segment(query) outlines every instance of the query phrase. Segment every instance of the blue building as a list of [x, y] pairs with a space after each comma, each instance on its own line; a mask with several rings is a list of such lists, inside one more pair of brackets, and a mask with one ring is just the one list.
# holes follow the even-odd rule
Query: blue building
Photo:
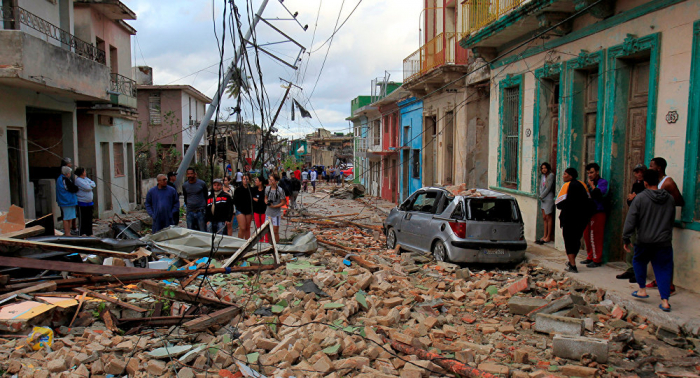
[[400, 200], [403, 201], [412, 193], [422, 187], [422, 172], [423, 172], [421, 151], [423, 140], [422, 130], [423, 110], [423, 102], [413, 96], [398, 103], [401, 115], [400, 141], [401, 151], [401, 168], [399, 176], [400, 196]]

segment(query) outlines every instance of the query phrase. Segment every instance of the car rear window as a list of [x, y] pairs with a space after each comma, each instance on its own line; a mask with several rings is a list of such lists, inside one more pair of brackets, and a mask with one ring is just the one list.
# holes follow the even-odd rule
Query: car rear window
[[506, 222], [515, 222], [519, 221], [519, 217], [517, 209], [513, 200], [507, 199], [486, 198], [484, 199], [469, 199], [469, 208], [468, 219], [475, 221]]

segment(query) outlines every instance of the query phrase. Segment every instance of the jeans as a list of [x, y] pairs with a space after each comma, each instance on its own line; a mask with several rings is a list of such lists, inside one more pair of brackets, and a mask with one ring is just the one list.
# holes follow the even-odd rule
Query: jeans
[[657, 247], [655, 248], [635, 245], [633, 263], [635, 276], [638, 282], [640, 288], [644, 288], [646, 284], [647, 264], [651, 262], [661, 299], [669, 299], [673, 270], [673, 251], [672, 247]]
[[206, 222], [204, 210], [197, 211], [188, 211], [186, 217], [187, 228], [191, 230], [201, 231], [203, 232], [207, 232]]
[[208, 230], [208, 232], [216, 232], [217, 234], [226, 235], [227, 233], [227, 229], [226, 222], [210, 222]]

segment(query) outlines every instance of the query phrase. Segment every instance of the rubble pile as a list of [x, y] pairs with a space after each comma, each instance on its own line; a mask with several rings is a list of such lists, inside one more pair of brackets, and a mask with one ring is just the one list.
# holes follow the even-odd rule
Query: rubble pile
[[[7, 374], [23, 377], [154, 376], [293, 377], [423, 377], [458, 376], [547, 377], [699, 376], [700, 361], [689, 341], [675, 331], [654, 326], [649, 320], [605, 299], [605, 292], [526, 262], [510, 270], [474, 270], [449, 263], [436, 263], [425, 255], [386, 249], [377, 226], [335, 218], [323, 220], [316, 216], [312, 223], [295, 222], [294, 233], [313, 231], [320, 248], [312, 254], [282, 253], [279, 263], [256, 247], [225, 271], [226, 257], [188, 261], [183, 270], [161, 271], [160, 276], [121, 282], [87, 283], [70, 288], [60, 279], [20, 294], [40, 304], [55, 306], [49, 315], [9, 322], [0, 318], [0, 365]], [[52, 330], [52, 339], [39, 348], [32, 332], [40, 332], [37, 326]]]

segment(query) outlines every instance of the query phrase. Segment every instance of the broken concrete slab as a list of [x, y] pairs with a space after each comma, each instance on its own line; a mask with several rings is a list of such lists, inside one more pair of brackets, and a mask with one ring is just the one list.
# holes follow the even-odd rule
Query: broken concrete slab
[[539, 313], [535, 317], [535, 332], [546, 333], [552, 335], [556, 334], [576, 336], [582, 336], [585, 329], [585, 323], [584, 319], [580, 319]]
[[579, 361], [583, 355], [590, 354], [594, 360], [600, 363], [606, 363], [608, 359], [609, 348], [607, 340], [578, 336], [556, 335], [553, 340], [552, 347], [554, 357], [555, 356]]
[[526, 315], [535, 310], [542, 307], [547, 305], [550, 301], [540, 298], [527, 297], [519, 296], [515, 296], [508, 300], [508, 307], [511, 314], [518, 315]]

